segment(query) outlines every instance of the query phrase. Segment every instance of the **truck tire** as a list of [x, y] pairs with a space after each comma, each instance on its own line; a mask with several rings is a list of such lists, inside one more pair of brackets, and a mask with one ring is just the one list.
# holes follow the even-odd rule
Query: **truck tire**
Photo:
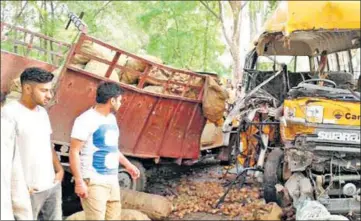
[[64, 172], [64, 176], [62, 184], [62, 206], [63, 216], [68, 216], [74, 213], [78, 212], [82, 210], [82, 207], [80, 202], [80, 198], [75, 194], [74, 189], [74, 182], [71, 181], [73, 177], [71, 173], [70, 173], [65, 170]]
[[131, 178], [131, 175], [124, 169], [126, 168], [121, 167], [119, 170], [118, 176], [118, 180], [120, 187], [129, 189], [143, 192], [145, 190], [146, 184], [146, 171], [143, 165], [140, 161], [133, 159], [129, 159], [129, 161], [133, 164], [139, 169], [140, 173], [140, 177], [135, 181]]
[[281, 182], [282, 179], [280, 175], [279, 171], [282, 170], [282, 162], [284, 154], [282, 149], [278, 148], [275, 148], [275, 149], [271, 151], [267, 157], [264, 167], [263, 189], [264, 193], [264, 198], [266, 202], [267, 203], [271, 202], [275, 202], [279, 205], [281, 205], [280, 199], [277, 196], [277, 194], [275, 186], [276, 184]]

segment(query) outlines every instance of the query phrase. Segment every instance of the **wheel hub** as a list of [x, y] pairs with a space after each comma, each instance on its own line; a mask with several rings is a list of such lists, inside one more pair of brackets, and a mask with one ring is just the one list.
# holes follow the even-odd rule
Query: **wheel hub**
[[123, 169], [121, 170], [119, 170], [118, 177], [118, 182], [120, 187], [128, 189], [134, 189], [135, 186], [130, 174], [125, 170]]

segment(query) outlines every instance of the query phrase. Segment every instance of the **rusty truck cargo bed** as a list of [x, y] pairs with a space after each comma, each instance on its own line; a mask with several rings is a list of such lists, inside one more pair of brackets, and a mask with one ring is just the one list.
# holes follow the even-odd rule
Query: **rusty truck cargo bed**
[[[137, 86], [117, 82], [125, 91], [120, 109], [116, 115], [120, 132], [119, 145], [121, 152], [128, 156], [140, 158], [153, 158], [157, 160], [161, 158], [190, 159], [198, 159], [200, 152], [200, 139], [206, 120], [202, 113], [202, 101], [203, 89], [206, 76], [188, 71], [175, 69], [149, 61], [130, 53], [121, 50], [94, 38], [82, 33], [78, 41], [71, 49], [61, 72], [60, 80], [57, 85], [55, 97], [55, 104], [48, 109], [53, 129], [53, 143], [69, 145], [70, 135], [73, 123], [76, 117], [95, 104], [95, 94], [98, 83], [102, 81], [112, 81], [108, 78], [114, 68], [136, 72], [118, 64], [117, 61], [122, 54], [145, 63], [147, 67], [143, 73], [137, 73], [141, 79]], [[159, 84], [168, 87], [175, 85], [183, 88], [184, 92], [190, 89], [198, 90], [198, 95], [196, 99], [187, 98], [183, 92], [180, 96], [176, 96], [154, 93], [143, 90], [145, 79], [157, 80], [148, 76], [149, 70], [155, 67], [173, 73], [180, 73], [190, 76], [190, 79], [199, 78], [203, 80], [202, 86], [190, 86], [190, 81], [186, 84], [174, 81], [159, 80]], [[72, 62], [76, 54], [84, 55], [94, 60], [107, 64], [109, 68], [104, 73], [104, 77], [96, 75], [72, 66]], [[112, 60], [108, 61], [82, 52], [81, 47], [84, 41], [90, 41], [116, 52]]]

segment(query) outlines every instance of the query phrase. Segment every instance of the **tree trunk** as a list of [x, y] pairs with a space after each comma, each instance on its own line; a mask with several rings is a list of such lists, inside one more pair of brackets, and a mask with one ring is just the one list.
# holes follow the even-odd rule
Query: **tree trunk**
[[242, 10], [247, 3], [247, 2], [243, 3], [243, 5], [241, 1], [228, 1], [228, 3], [230, 7], [232, 12], [233, 26], [231, 29], [230, 34], [227, 30], [227, 26], [225, 22], [225, 16], [223, 10], [223, 5], [221, 1], [219, 3], [220, 19], [221, 17], [222, 27], [223, 33], [225, 37], [230, 50], [231, 55], [233, 59], [233, 72], [232, 74], [233, 78], [233, 82], [241, 82], [242, 80], [242, 62], [240, 59], [240, 38], [241, 22]]
[[[43, 24], [43, 28], [44, 28], [42, 32], [46, 35], [48, 35], [48, 31], [47, 31], [48, 29], [47, 24], [48, 26], [47, 17], [46, 15], [42, 15], [41, 12], [40, 12]], [[47, 52], [48, 48], [48, 43], [47, 45], [48, 41], [45, 39], [43, 39], [43, 49], [45, 49], [44, 56], [45, 61], [49, 62], [50, 58], [49, 60], [49, 53]], [[43, 1], [42, 4], [42, 8], [45, 12], [46, 10], [46, 1]]]
[[1, 21], [6, 22], [6, 17], [7, 19], [6, 15], [5, 10], [6, 12], [7, 5], [7, 1], [1, 1]]
[[[52, 1], [50, 1], [51, 11], [51, 29], [49, 35], [50, 37], [54, 37], [55, 23], [55, 13], [54, 2]], [[58, 65], [55, 63], [57, 63], [56, 60], [57, 62], [57, 57], [54, 56], [56, 55], [51, 54], [51, 60], [52, 64]], [[50, 50], [53, 51], [54, 51], [53, 43], [54, 42], [50, 41]]]
[[207, 15], [206, 20], [206, 27], [204, 35], [204, 39], [203, 52], [203, 70], [206, 71], [207, 69], [207, 63], [208, 47], [208, 38], [209, 22], [209, 18]]
[[243, 76], [243, 67], [242, 62], [240, 58], [240, 46], [237, 46], [239, 47], [235, 49], [239, 52], [233, 56], [233, 65], [234, 63], [233, 70], [234, 83], [238, 83], [242, 82]]
[[[16, 25], [18, 20], [18, 18], [21, 13], [21, 8], [20, 10], [21, 4], [21, 2], [17, 2], [15, 3], [19, 3], [15, 5], [16, 15], [14, 19], [15, 20], [15, 24], [13, 25]], [[14, 34], [14, 40], [18, 40], [18, 31], [14, 29], [13, 28]], [[17, 45], [14, 43], [13, 49], [15, 54], [19, 53], [18, 52], [18, 45]]]

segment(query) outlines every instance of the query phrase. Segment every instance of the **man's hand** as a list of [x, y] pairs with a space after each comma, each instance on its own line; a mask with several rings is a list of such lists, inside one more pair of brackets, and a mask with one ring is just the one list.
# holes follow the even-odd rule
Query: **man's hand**
[[58, 171], [55, 175], [54, 183], [58, 183], [57, 182], [61, 183], [63, 179], [64, 175], [64, 170], [59, 170], [61, 171]]
[[84, 181], [78, 181], [80, 182], [76, 182], [75, 187], [75, 193], [76, 193], [78, 197], [83, 198], [87, 198], [88, 196], [88, 188], [86, 184], [85, 185]]
[[58, 157], [57, 153], [56, 153], [54, 148], [52, 148], [52, 158], [54, 170], [56, 172], [54, 182], [55, 183], [59, 182], [60, 183], [62, 182], [64, 175], [64, 170], [62, 166]]
[[138, 179], [140, 175], [140, 171], [139, 170], [135, 165], [131, 164], [130, 165], [130, 166], [126, 168], [127, 172], [129, 172], [132, 177], [133, 180], [134, 178], [134, 180]]

